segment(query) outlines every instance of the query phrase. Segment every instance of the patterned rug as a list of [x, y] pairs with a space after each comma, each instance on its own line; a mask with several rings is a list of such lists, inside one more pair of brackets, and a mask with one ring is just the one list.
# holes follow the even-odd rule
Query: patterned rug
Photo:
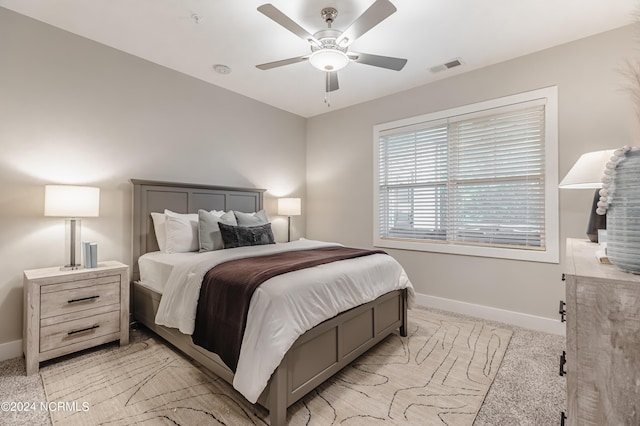
[[[457, 425], [472, 425], [501, 362], [512, 334], [511, 330], [492, 327], [479, 322], [458, 319], [419, 309], [409, 311], [409, 335], [405, 338], [393, 334], [287, 410], [289, 425]], [[268, 425], [266, 410], [248, 403], [226, 382], [200, 369], [160, 341], [152, 338], [146, 341], [92, 356], [55, 363], [40, 369], [49, 405], [59, 407], [51, 412], [53, 425], [208, 425]]]

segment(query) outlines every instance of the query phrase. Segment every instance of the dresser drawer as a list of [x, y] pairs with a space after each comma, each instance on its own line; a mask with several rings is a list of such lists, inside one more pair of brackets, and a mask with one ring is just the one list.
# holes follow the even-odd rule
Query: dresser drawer
[[40, 313], [41, 319], [87, 310], [92, 310], [104, 306], [116, 304], [120, 304], [120, 281], [119, 276], [110, 276], [99, 279], [74, 281], [50, 286], [46, 290], [41, 292]]
[[61, 322], [41, 327], [40, 336], [40, 352], [44, 352], [80, 342], [89, 340], [110, 334], [115, 334], [114, 340], [118, 339], [118, 334], [120, 331], [120, 309], [119, 305], [114, 305], [115, 310], [108, 312], [97, 314], [68, 321]]

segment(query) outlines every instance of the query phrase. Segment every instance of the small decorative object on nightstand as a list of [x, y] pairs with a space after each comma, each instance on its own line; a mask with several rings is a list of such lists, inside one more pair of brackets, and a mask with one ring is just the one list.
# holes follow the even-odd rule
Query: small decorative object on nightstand
[[76, 270], [62, 270], [58, 267], [30, 270], [24, 271], [24, 303], [23, 348], [26, 360], [27, 376], [38, 372], [40, 362], [119, 339], [121, 346], [129, 343], [129, 275], [128, 266], [116, 261], [108, 261], [99, 263], [97, 268]]

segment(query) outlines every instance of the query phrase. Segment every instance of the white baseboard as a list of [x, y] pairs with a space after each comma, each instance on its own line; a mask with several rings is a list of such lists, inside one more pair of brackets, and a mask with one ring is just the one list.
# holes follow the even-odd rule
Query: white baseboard
[[415, 298], [416, 304], [425, 307], [438, 309], [504, 323], [513, 325], [538, 331], [561, 335], [565, 335], [565, 324], [558, 320], [542, 317], [481, 305], [474, 304], [422, 294], [416, 293]]
[[[417, 293], [416, 292], [415, 297], [416, 304], [425, 307], [438, 309], [462, 314], [484, 319], [495, 321], [544, 332], [561, 335], [565, 335], [565, 324], [557, 320], [481, 305], [464, 302]], [[2, 361], [22, 356], [22, 339], [5, 343], [0, 343], [0, 361]]]
[[4, 343], [0, 343], [0, 361], [2, 361], [22, 356], [23, 351], [22, 346], [22, 340], [17, 340], [10, 342]]

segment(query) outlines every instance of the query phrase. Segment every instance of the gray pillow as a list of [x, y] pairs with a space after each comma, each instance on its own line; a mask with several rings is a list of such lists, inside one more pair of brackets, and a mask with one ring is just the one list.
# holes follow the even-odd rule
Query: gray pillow
[[219, 223], [224, 223], [230, 225], [237, 225], [236, 219], [234, 213], [231, 211], [225, 213], [214, 211], [210, 212], [205, 210], [200, 209], [198, 213], [199, 251], [202, 252], [223, 249], [224, 247], [223, 241], [220, 232]]
[[261, 225], [269, 223], [269, 221], [265, 211], [261, 210], [255, 213], [246, 213], [235, 211], [234, 212], [238, 227], [239, 226], [254, 226]]
[[272, 232], [270, 223], [256, 226], [231, 226], [220, 222], [219, 225], [220, 231], [225, 249], [238, 247], [260, 245], [275, 244], [275, 240]]

